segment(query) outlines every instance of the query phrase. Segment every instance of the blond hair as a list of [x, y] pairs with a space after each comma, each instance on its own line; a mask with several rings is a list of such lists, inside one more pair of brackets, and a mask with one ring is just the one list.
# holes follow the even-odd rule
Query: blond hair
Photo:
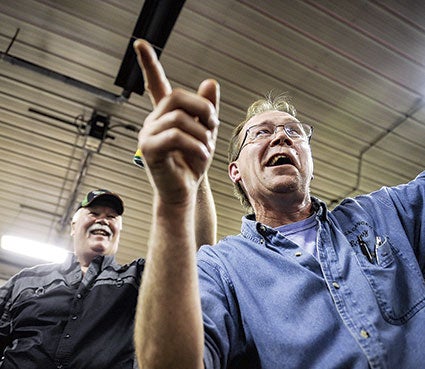
[[[255, 101], [248, 107], [245, 119], [236, 126], [233, 130], [229, 145], [228, 154], [228, 160], [229, 164], [237, 159], [236, 158], [240, 149], [241, 141], [240, 134], [248, 121], [256, 115], [269, 111], [280, 111], [285, 112], [295, 117], [296, 115], [296, 109], [292, 104], [288, 95], [284, 93], [277, 94], [275, 95], [272, 90], [262, 98]], [[233, 183], [234, 191], [235, 196], [239, 199], [243, 207], [249, 212], [253, 210], [249, 201], [242, 187], [239, 183]]]

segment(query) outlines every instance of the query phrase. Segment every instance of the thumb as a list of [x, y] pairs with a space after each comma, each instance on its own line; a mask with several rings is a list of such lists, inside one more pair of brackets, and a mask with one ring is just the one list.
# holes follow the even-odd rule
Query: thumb
[[200, 85], [197, 94], [209, 100], [215, 107], [217, 115], [218, 115], [219, 111], [220, 95], [220, 87], [217, 81], [212, 79], [208, 79], [203, 81]]

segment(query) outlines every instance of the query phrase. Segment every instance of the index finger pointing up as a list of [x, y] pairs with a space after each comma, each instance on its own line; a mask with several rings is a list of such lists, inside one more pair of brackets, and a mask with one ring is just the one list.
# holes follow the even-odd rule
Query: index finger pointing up
[[153, 106], [157, 105], [163, 97], [171, 94], [172, 90], [171, 86], [166, 76], [163, 68], [157, 57], [156, 53], [150, 43], [142, 39], [137, 39], [133, 45], [136, 53], [139, 65], [141, 67], [145, 83], [145, 90], [148, 91]]

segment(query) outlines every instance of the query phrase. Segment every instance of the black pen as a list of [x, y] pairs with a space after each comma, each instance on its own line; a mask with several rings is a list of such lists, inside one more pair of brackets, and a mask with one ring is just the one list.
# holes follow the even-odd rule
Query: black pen
[[369, 262], [373, 264], [374, 262], [374, 257], [371, 253], [368, 247], [366, 242], [363, 240], [361, 236], [358, 236], [357, 238], [362, 252], [367, 258]]

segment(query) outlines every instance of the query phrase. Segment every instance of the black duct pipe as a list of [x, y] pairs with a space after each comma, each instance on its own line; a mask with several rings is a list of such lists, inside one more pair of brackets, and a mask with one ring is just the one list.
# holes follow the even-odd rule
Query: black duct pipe
[[157, 54], [158, 59], [165, 45], [184, 4], [185, 0], [146, 0], [143, 6], [131, 37], [119, 71], [114, 84], [123, 88], [122, 96], [128, 100], [132, 92], [143, 95], [144, 91], [144, 81], [142, 73], [138, 65], [136, 54], [133, 48], [133, 44], [136, 39], [141, 38], [145, 39], [153, 45]]

